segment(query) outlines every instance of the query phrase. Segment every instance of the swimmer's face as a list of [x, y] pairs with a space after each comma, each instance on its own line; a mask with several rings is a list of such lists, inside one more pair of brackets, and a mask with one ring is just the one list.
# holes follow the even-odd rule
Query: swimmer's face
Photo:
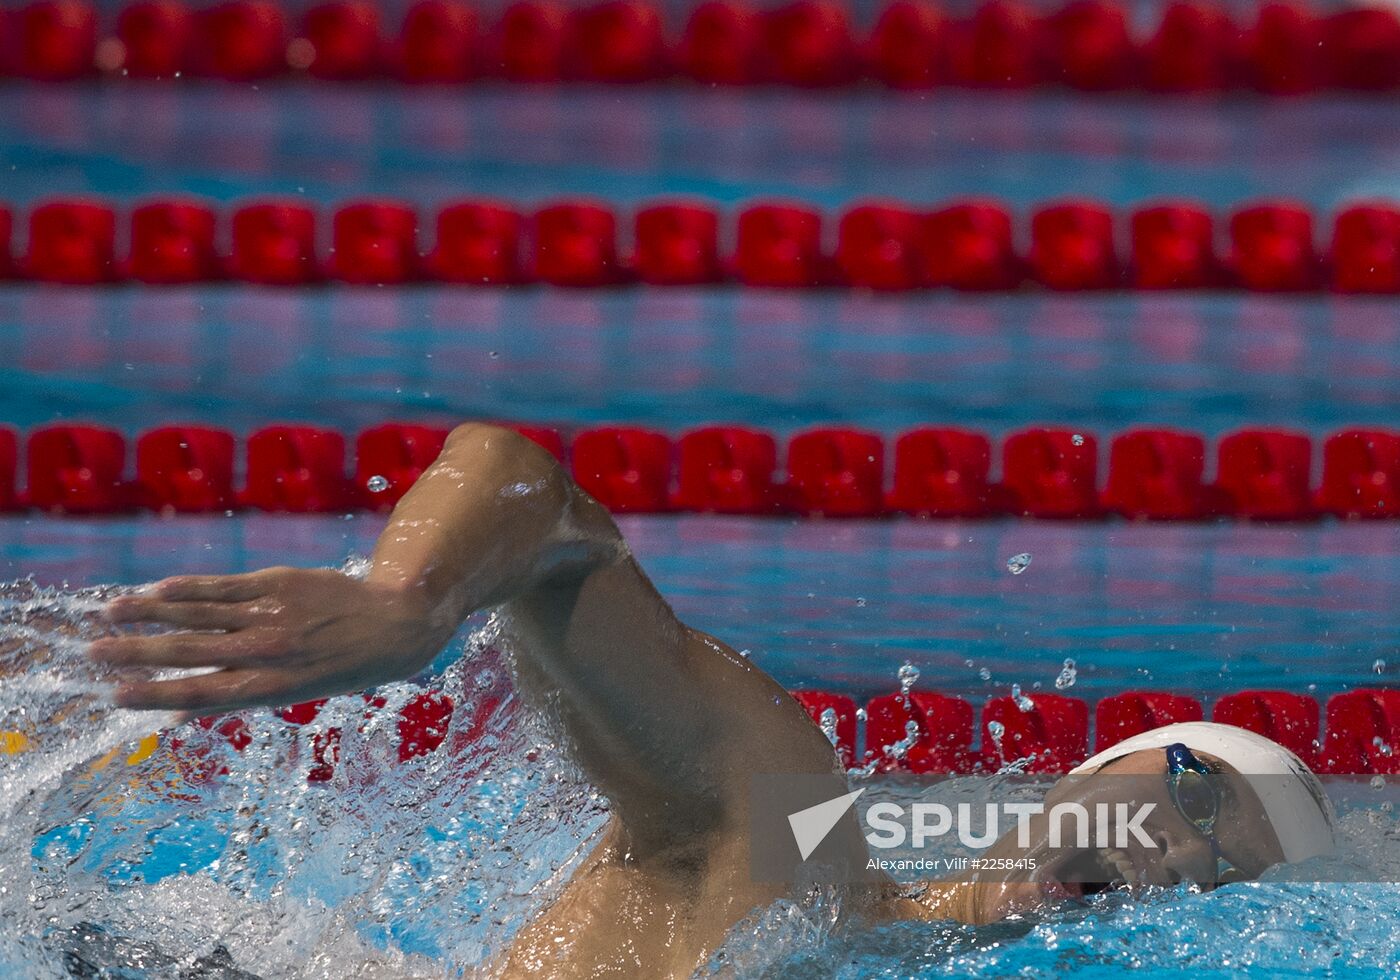
[[[1217, 852], [1208, 836], [1180, 812], [1168, 786], [1165, 749], [1139, 750], [1109, 764], [1094, 774], [1065, 777], [1045, 795], [1045, 814], [1030, 819], [1028, 846], [1022, 848], [1015, 832], [1007, 833], [985, 853], [986, 857], [1031, 859], [1012, 869], [978, 876], [977, 919], [990, 921], [1056, 901], [1117, 889], [1137, 893], [1150, 886], [1170, 887], [1187, 880], [1210, 889], [1220, 883]], [[1228, 880], [1252, 879], [1285, 857], [1260, 800], [1244, 777], [1220, 760], [1203, 752], [1195, 756], [1216, 774], [1208, 778], [1219, 802], [1213, 833], [1219, 854], [1235, 869]], [[1050, 809], [1060, 803], [1078, 803], [1092, 816], [1098, 804], [1109, 804], [1109, 843], [1118, 844], [1118, 814], [1136, 814], [1140, 805], [1153, 804], [1151, 811], [1136, 825], [1155, 846], [1149, 847], [1124, 829], [1125, 847], [1075, 847], [1074, 819], [1064, 820], [1060, 846], [1051, 847]]]

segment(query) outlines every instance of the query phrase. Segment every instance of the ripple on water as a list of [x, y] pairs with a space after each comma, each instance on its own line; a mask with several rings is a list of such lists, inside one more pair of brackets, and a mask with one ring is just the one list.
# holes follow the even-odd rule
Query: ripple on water
[[[116, 710], [106, 701], [111, 683], [82, 658], [84, 644], [105, 629], [96, 616], [113, 587], [63, 593], [20, 582], [0, 589], [0, 731], [23, 732], [29, 747], [0, 761], [0, 976], [64, 977], [66, 964], [154, 978], [199, 968], [287, 978], [472, 975], [555, 893], [602, 826], [606, 809], [548, 735], [519, 712], [508, 680], [507, 641], [496, 623], [477, 624], [462, 640], [462, 654], [437, 676], [381, 689], [382, 708], [355, 696], [331, 699], [312, 723], [295, 727], [270, 710], [240, 714], [247, 742], [240, 752], [215, 730], [187, 725], [153, 743], [141, 742], [160, 717]], [[1107, 975], [1129, 968], [1270, 974], [1307, 970], [1368, 974], [1400, 960], [1400, 887], [1363, 881], [1366, 876], [1400, 878], [1400, 827], [1388, 808], [1361, 805], [1342, 812], [1343, 862], [1358, 880], [1314, 885], [1302, 871], [1202, 895], [1180, 888], [1134, 903], [1112, 894], [1044, 918], [975, 929], [948, 923], [896, 923], [873, 927], [839, 921], [840, 907], [829, 894], [776, 903], [738, 924], [704, 972], [719, 976]], [[397, 709], [426, 690], [450, 696], [457, 706], [442, 748], [424, 757], [398, 761]], [[339, 759], [329, 782], [307, 783], [332, 728], [342, 730]], [[876, 781], [872, 793], [898, 796], [899, 786]]]
[[[109, 684], [83, 657], [84, 645], [104, 630], [96, 614], [116, 589], [59, 592], [20, 582], [0, 592], [0, 731], [27, 731], [25, 751], [0, 757], [5, 815], [0, 828], [0, 976], [67, 976], [64, 964], [153, 976], [228, 962], [253, 975], [271, 977], [432, 976], [477, 969], [554, 892], [603, 822], [606, 809], [546, 735], [517, 712], [499, 628], [478, 623], [465, 642], [465, 654], [437, 677], [381, 688], [382, 708], [355, 696], [332, 699], [309, 725], [292, 726], [271, 710], [238, 715], [247, 743], [238, 751], [220, 733], [191, 724], [143, 744], [142, 738], [168, 717], [112, 709]], [[398, 709], [426, 689], [452, 697], [456, 707], [441, 749], [426, 756], [399, 762]], [[328, 783], [307, 783], [333, 727], [341, 730], [338, 760]]]

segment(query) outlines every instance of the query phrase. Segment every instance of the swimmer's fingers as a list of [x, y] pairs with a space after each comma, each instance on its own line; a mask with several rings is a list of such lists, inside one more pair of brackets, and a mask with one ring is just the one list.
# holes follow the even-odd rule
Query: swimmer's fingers
[[200, 667], [235, 667], [264, 662], [277, 654], [281, 648], [255, 633], [214, 634], [183, 633], [154, 636], [128, 636], [99, 638], [90, 644], [89, 657], [114, 666], [191, 668]]
[[206, 576], [190, 575], [167, 578], [152, 585], [144, 594], [167, 602], [205, 601], [210, 602], [243, 602], [265, 595], [275, 583], [279, 574], [286, 570], [273, 568], [248, 573]]
[[192, 630], [235, 630], [247, 627], [251, 613], [246, 605], [227, 602], [201, 601], [166, 601], [141, 595], [133, 595], [115, 599], [107, 607], [107, 620], [117, 624], [151, 623]]
[[279, 700], [284, 695], [296, 689], [298, 679], [276, 671], [229, 669], [194, 677], [175, 680], [124, 684], [117, 690], [116, 699], [120, 706], [136, 710], [173, 710], [205, 715], [222, 713], [260, 705]]

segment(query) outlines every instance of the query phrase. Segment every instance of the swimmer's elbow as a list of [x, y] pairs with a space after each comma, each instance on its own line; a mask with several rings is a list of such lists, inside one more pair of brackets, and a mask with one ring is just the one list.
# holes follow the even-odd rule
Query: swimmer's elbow
[[548, 522], [567, 539], [568, 550], [576, 554], [581, 546], [594, 559], [605, 562], [625, 551], [620, 534], [606, 509], [580, 488], [551, 452], [512, 429], [481, 423], [464, 423], [450, 433], [440, 459], [454, 463], [461, 470], [477, 474], [488, 480], [497, 499], [508, 500], [529, 512], [535, 522]]
[[487, 463], [497, 466], [506, 464], [539, 471], [543, 474], [555, 471], [562, 475], [563, 471], [554, 456], [538, 444], [512, 429], [489, 424], [468, 422], [458, 425], [449, 434], [444, 445], [442, 458], [467, 457], [477, 464]]
[[546, 504], [564, 505], [571, 491], [572, 480], [553, 455], [534, 441], [511, 429], [481, 423], [466, 423], [453, 428], [438, 460], [463, 473], [488, 482], [492, 488], [506, 492], [515, 487], [528, 488], [530, 497]]

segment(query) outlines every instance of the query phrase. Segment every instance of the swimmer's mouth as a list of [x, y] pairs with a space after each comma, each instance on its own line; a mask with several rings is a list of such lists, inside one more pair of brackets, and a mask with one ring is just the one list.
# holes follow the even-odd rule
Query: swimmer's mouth
[[1053, 900], [1082, 899], [1096, 894], [1118, 890], [1136, 891], [1141, 886], [1147, 884], [1145, 869], [1129, 852], [1114, 848], [1075, 849], [1062, 859], [1053, 862], [1035, 876], [1047, 898]]

